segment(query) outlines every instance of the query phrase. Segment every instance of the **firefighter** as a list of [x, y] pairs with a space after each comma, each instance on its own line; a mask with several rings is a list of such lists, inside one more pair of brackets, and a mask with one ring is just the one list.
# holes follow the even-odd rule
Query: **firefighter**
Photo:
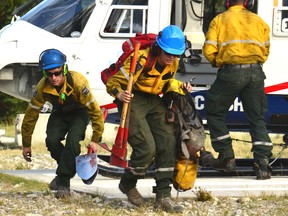
[[[175, 78], [179, 62], [178, 58], [182, 55], [186, 47], [184, 34], [179, 27], [172, 25], [166, 27], [157, 35], [156, 40], [152, 47], [139, 51], [139, 55], [136, 72], [134, 76], [133, 97], [126, 89], [128, 80], [125, 78], [129, 76], [130, 66], [130, 57], [124, 63], [124, 74], [122, 69], [109, 79], [106, 85], [109, 94], [116, 98], [116, 102], [120, 107], [122, 106], [118, 104], [123, 102], [130, 103], [130, 114], [128, 142], [132, 148], [131, 159], [131, 168], [122, 177], [119, 186], [120, 191], [127, 195], [129, 201], [136, 206], [141, 206], [144, 202], [143, 198], [136, 188], [137, 180], [144, 177], [149, 166], [155, 160], [156, 172], [155, 176], [156, 186], [152, 189], [156, 196], [155, 209], [161, 209], [167, 212], [183, 212], [183, 207], [171, 201], [171, 186], [173, 179], [173, 173], [176, 157], [176, 140], [173, 131], [173, 125], [166, 122], [165, 115], [168, 109], [159, 95], [162, 91], [165, 84], [170, 80]], [[156, 61], [150, 71], [143, 71], [149, 51], [151, 51], [151, 55], [156, 56]], [[189, 83], [181, 83], [190, 92], [192, 87]]]
[[254, 160], [254, 168], [257, 180], [271, 179], [272, 168], [269, 165], [269, 160], [272, 155], [272, 144], [267, 132], [264, 113], [267, 111], [267, 100], [264, 91], [264, 85], [265, 75], [262, 68], [262, 64], [267, 60], [269, 53], [270, 45], [269, 26], [256, 14], [248, 10], [253, 8], [254, 4], [254, 0], [226, 0], [225, 5], [228, 10], [218, 15], [211, 21], [203, 49], [205, 56], [213, 66], [218, 68], [217, 77], [207, 94], [205, 103], [207, 121], [210, 132], [212, 145], [215, 151], [219, 153], [218, 158], [213, 164], [213, 168], [225, 171], [234, 171], [236, 168], [234, 152], [232, 146], [232, 141], [227, 127], [225, 123], [225, 117], [234, 101], [239, 96], [243, 105], [244, 111], [250, 124], [250, 133], [252, 141], [252, 149]]
[[[56, 176], [49, 185], [51, 190], [56, 190], [56, 198], [65, 198], [70, 196], [70, 179], [73, 178], [76, 172], [75, 157], [79, 155], [81, 150], [80, 141], [84, 140], [86, 128], [91, 119], [92, 124], [93, 134], [89, 145], [96, 153], [97, 149], [97, 144], [100, 140], [103, 132], [104, 127], [103, 114], [97, 102], [93, 96], [87, 80], [82, 74], [73, 71], [69, 71], [66, 62], [66, 56], [58, 50], [54, 49], [49, 49], [42, 52], [39, 59], [39, 65], [44, 77], [40, 81], [36, 87], [35, 91], [26, 110], [21, 129], [22, 133], [23, 155], [25, 160], [30, 162], [32, 157], [31, 140], [32, 134], [40, 112], [52, 109], [47, 125], [46, 134], [46, 146], [52, 158], [56, 160], [57, 164]], [[65, 144], [61, 143], [66, 138]]]

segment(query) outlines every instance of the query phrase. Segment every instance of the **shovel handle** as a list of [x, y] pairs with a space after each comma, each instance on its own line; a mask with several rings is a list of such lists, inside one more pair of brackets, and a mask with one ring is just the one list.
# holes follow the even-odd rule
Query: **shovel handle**
[[[135, 72], [137, 63], [138, 55], [138, 54], [140, 47], [141, 43], [139, 42], [138, 41], [135, 45], [133, 58], [132, 59], [130, 67], [129, 80], [127, 86], [127, 88], [128, 92], [132, 93], [133, 80], [133, 76]], [[127, 115], [128, 105], [128, 103], [124, 102], [122, 112], [121, 118], [120, 127], [125, 127], [125, 123]]]
[[94, 152], [92, 147], [88, 147], [88, 154], [92, 154]]

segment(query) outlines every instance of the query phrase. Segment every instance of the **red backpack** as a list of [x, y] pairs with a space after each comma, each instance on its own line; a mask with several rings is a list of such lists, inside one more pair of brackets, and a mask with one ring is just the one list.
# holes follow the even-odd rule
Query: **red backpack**
[[[140, 49], [145, 49], [152, 46], [156, 39], [156, 34], [151, 33], [145, 34], [140, 33], [138, 32], [135, 37], [131, 38], [127, 40], [122, 44], [122, 48], [123, 52], [116, 62], [112, 64], [107, 68], [102, 71], [101, 72], [101, 79], [104, 84], [106, 84], [108, 79], [112, 76], [118, 72], [123, 65], [124, 61], [133, 53], [136, 42], [141, 42]], [[151, 52], [150, 51], [147, 57], [146, 63], [144, 67], [145, 71], [147, 71], [151, 70], [156, 59], [157, 58], [151, 56]]]

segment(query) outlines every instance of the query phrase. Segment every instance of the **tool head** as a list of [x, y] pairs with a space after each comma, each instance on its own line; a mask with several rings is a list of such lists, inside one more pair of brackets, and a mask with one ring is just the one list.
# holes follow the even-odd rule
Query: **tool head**
[[93, 153], [91, 154], [81, 155], [76, 157], [76, 171], [78, 175], [82, 180], [85, 184], [92, 184], [97, 175], [98, 171], [97, 158], [97, 154]]

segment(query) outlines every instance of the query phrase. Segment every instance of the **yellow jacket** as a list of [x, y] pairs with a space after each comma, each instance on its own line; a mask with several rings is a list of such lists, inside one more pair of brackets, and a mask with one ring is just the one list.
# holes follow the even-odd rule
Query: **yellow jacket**
[[[161, 73], [155, 69], [155, 67], [157, 60], [157, 56], [155, 62], [151, 70], [147, 72], [142, 71], [146, 61], [150, 48], [143, 50], [139, 50], [138, 59], [139, 61], [138, 66], [141, 65], [141, 66], [135, 73], [133, 77], [133, 90], [139, 91], [147, 93], [156, 95], [162, 92], [164, 85], [171, 79], [175, 78], [179, 63], [179, 61], [177, 58], [171, 65], [167, 65]], [[131, 59], [129, 56], [125, 61], [122, 68], [113, 76], [109, 78], [106, 87], [108, 93], [114, 97], [120, 92], [126, 90], [129, 78], [130, 67], [130, 63]]]
[[[65, 100], [62, 100], [61, 96], [47, 78], [43, 77], [39, 82], [27, 108], [23, 121], [21, 130], [22, 134], [22, 145], [25, 147], [30, 147], [32, 135], [37, 121], [42, 108], [45, 102], [48, 101], [53, 104], [53, 109], [67, 109], [66, 103], [70, 103], [69, 108], [73, 107], [73, 109], [82, 108], [86, 108], [91, 118], [93, 133], [92, 137], [92, 141], [99, 142], [102, 135], [104, 129], [104, 125], [103, 114], [97, 102], [94, 98], [88, 82], [86, 78], [82, 74], [73, 71], [69, 71], [65, 78], [63, 89], [61, 93], [65, 93]], [[70, 73], [73, 85], [72, 87], [67, 81], [67, 77]]]
[[268, 59], [270, 44], [270, 31], [269, 27], [258, 15], [251, 12], [241, 5], [236, 5], [231, 7], [225, 12], [218, 15], [211, 21], [209, 29], [206, 35], [206, 38], [203, 49], [204, 55], [213, 66], [220, 67], [225, 64], [244, 64], [263, 63]]

